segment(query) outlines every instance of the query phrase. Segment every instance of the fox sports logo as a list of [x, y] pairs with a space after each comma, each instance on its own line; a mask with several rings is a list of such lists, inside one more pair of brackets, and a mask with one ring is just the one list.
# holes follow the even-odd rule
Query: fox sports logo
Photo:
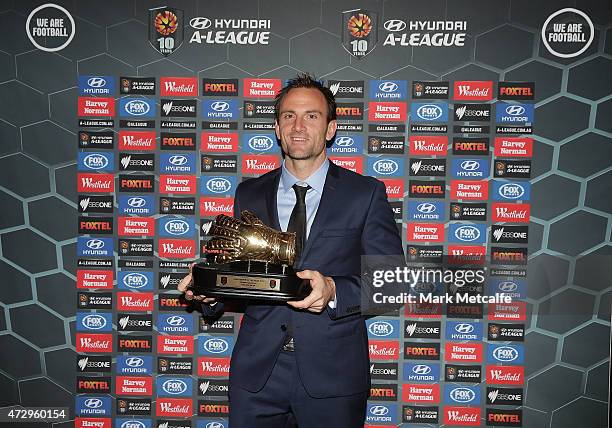
[[399, 169], [399, 165], [394, 161], [390, 159], [382, 159], [377, 161], [373, 164], [373, 168], [376, 173], [383, 175], [388, 175], [396, 173]]
[[131, 100], [125, 104], [125, 110], [128, 114], [132, 115], [139, 116], [147, 114], [150, 110], [149, 104], [144, 101], [140, 100]]

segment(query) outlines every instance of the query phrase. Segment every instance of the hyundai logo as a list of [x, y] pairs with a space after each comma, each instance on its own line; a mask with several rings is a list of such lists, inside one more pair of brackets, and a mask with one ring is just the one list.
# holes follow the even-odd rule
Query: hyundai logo
[[185, 318], [181, 316], [175, 315], [176, 316], [172, 316], [168, 317], [166, 321], [168, 325], [175, 326], [181, 326], [185, 324]]
[[206, 424], [205, 428], [225, 428], [225, 426], [220, 422], [210, 422]]
[[91, 409], [99, 408], [102, 407], [103, 403], [101, 399], [95, 398], [90, 398], [84, 401], [85, 406]]
[[390, 81], [386, 81], [381, 83], [380, 83], [378, 87], [381, 91], [386, 93], [390, 93], [394, 92], [398, 90], [398, 85], [394, 82]]
[[228, 343], [224, 339], [216, 338], [212, 338], [205, 341], [203, 346], [205, 351], [212, 353], [222, 353], [227, 351], [229, 347]]
[[106, 80], [100, 77], [92, 77], [87, 80], [87, 84], [89, 87], [96, 88], [100, 88], [105, 86], [107, 82], [106, 81]]
[[382, 337], [388, 336], [393, 334], [394, 329], [392, 324], [388, 322], [384, 321], [377, 321], [369, 325], [368, 329], [371, 334], [375, 336]]
[[412, 370], [414, 374], [422, 375], [426, 375], [430, 373], [432, 369], [431, 368], [430, 366], [424, 365], [417, 365], [413, 367]]
[[139, 116], [147, 114], [149, 112], [150, 108], [149, 104], [144, 101], [140, 100], [131, 100], [125, 104], [124, 108], [127, 113], [131, 115]]
[[148, 279], [144, 274], [135, 272], [136, 273], [129, 273], [123, 278], [123, 282], [127, 287], [136, 289], [144, 287], [148, 284]]
[[261, 135], [257, 135], [252, 137], [248, 140], [248, 144], [251, 149], [257, 151], [264, 151], [269, 150], [274, 146], [274, 141], [269, 136]]
[[228, 102], [222, 101], [216, 101], [212, 103], [211, 104], [211, 108], [216, 111], [219, 112], [223, 112], [228, 110], [229, 108], [230, 107]]
[[417, 208], [418, 211], [425, 214], [430, 214], [435, 212], [436, 208], [435, 204], [434, 204], [426, 202], [418, 205]]
[[455, 327], [455, 331], [458, 333], [463, 334], [468, 334], [473, 332], [475, 328], [472, 324], [462, 323], [461, 324], [457, 324]]
[[501, 362], [509, 362], [513, 361], [517, 359], [519, 355], [517, 350], [511, 347], [505, 346], [497, 348], [493, 351], [493, 357], [497, 360]]
[[180, 166], [185, 165], [188, 161], [187, 157], [183, 155], [174, 155], [169, 158], [169, 163], [174, 166]]
[[523, 187], [519, 184], [515, 183], [507, 183], [502, 185], [501, 185], [498, 192], [500, 196], [506, 199], [517, 199], [524, 195], [525, 192]]
[[106, 319], [102, 316], [97, 314], [91, 314], [84, 317], [82, 321], [83, 326], [89, 329], [93, 330], [97, 330], [101, 329], [105, 327], [107, 323]]
[[132, 367], [134, 368], [143, 366], [144, 365], [144, 361], [142, 358], [138, 357], [130, 357], [125, 360], [127, 366]]
[[108, 159], [104, 156], [100, 154], [90, 154], [85, 156], [83, 160], [84, 165], [88, 168], [96, 170], [104, 168], [108, 166]]
[[383, 175], [388, 175], [393, 174], [398, 171], [399, 167], [396, 161], [388, 159], [382, 159], [377, 161], [373, 164], [373, 168], [376, 173]]
[[461, 226], [455, 230], [455, 237], [462, 241], [472, 241], [476, 240], [480, 237], [480, 233], [479, 229], [473, 226], [467, 225], [463, 225], [465, 226]]
[[517, 290], [518, 286], [515, 282], [511, 281], [503, 281], [505, 282], [501, 282], [498, 286], [498, 289], [503, 292], [513, 292]]
[[378, 416], [382, 416], [387, 415], [389, 411], [388, 407], [380, 405], [375, 405], [377, 406], [372, 406], [370, 409], [370, 413], [373, 415]]
[[128, 199], [127, 203], [130, 207], [135, 208], [140, 208], [146, 205], [146, 201], [144, 198], [140, 197], [132, 197]]
[[344, 136], [336, 138], [335, 142], [337, 146], [342, 147], [348, 147], [353, 146], [354, 142], [354, 138], [347, 136]]
[[186, 392], [188, 387], [186, 383], [182, 380], [178, 379], [169, 379], [162, 383], [162, 387], [163, 391], [169, 394], [174, 395], [182, 394]]
[[509, 105], [511, 106], [507, 106], [505, 110], [507, 115], [515, 116], [519, 116], [524, 114], [526, 109], [522, 106], [518, 105]]
[[473, 171], [477, 170], [480, 166], [479, 162], [475, 160], [466, 160], [462, 162], [461, 161], [460, 167], [465, 171]]
[[401, 20], [396, 19], [392, 19], [386, 21], [383, 26], [384, 26], [385, 30], [392, 32], [398, 32], [404, 30], [407, 26], [405, 22]]
[[475, 392], [470, 389], [463, 387], [458, 387], [450, 391], [450, 395], [451, 399], [457, 402], [464, 403], [472, 402], [475, 398]]
[[121, 428], [146, 428], [146, 426], [143, 422], [136, 420], [130, 420], [126, 421], [121, 424]]
[[434, 120], [438, 119], [443, 116], [443, 111], [441, 107], [437, 105], [433, 104], [426, 104], [428, 105], [423, 105], [418, 108], [416, 113], [419, 118], [425, 120]]
[[217, 193], [224, 193], [230, 191], [232, 186], [230, 181], [228, 179], [220, 177], [216, 177], [218, 178], [213, 178], [209, 179], [206, 183], [206, 187], [210, 192]]
[[211, 27], [212, 23], [212, 22], [209, 18], [201, 17], [195, 17], [190, 20], [189, 25], [193, 28], [197, 30], [207, 29], [207, 28]]
[[86, 246], [91, 249], [94, 250], [102, 249], [105, 246], [104, 241], [103, 241], [99, 239], [91, 239], [87, 241]]

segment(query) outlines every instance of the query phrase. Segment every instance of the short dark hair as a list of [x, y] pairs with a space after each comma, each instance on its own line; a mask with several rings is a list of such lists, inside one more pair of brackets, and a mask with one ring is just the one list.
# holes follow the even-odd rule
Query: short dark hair
[[323, 95], [326, 101], [328, 110], [327, 113], [327, 121], [328, 123], [336, 119], [336, 103], [335, 98], [330, 89], [326, 87], [318, 80], [317, 80], [311, 75], [307, 73], [299, 73], [296, 77], [288, 80], [286, 85], [282, 88], [276, 96], [274, 101], [275, 113], [275, 117], [278, 123], [280, 114], [280, 106], [283, 99], [290, 90], [297, 88], [311, 88], [319, 90]]

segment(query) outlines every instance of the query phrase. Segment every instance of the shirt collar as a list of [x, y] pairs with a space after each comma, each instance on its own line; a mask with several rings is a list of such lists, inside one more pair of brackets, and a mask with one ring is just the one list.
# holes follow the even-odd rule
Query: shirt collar
[[292, 190], [293, 185], [298, 182], [305, 182], [316, 191], [322, 194], [329, 166], [329, 160], [326, 158], [322, 165], [310, 176], [304, 180], [300, 180], [288, 171], [284, 160], [282, 166], [281, 179], [284, 190], [287, 191]]

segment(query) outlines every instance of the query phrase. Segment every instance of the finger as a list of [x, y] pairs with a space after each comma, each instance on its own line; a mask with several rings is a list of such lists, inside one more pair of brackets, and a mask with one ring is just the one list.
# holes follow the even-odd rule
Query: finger
[[315, 271], [309, 270], [304, 270], [302, 271], [296, 272], [296, 274], [299, 278], [304, 279], [314, 279], [315, 277]]
[[317, 293], [314, 291], [307, 296], [303, 300], [295, 302], [287, 302], [293, 307], [299, 309], [304, 309], [308, 308], [313, 305], [316, 301], [320, 299], [321, 297], [320, 293]]
[[193, 292], [191, 290], [187, 290], [185, 293], [185, 299], [189, 301], [193, 300], [194, 298]]

